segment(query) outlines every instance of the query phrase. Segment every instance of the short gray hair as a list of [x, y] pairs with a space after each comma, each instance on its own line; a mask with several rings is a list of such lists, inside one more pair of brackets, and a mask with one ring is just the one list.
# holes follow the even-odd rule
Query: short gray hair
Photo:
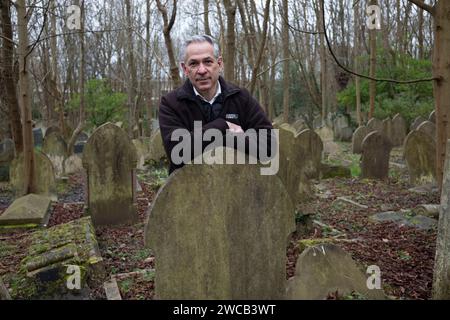
[[195, 35], [185, 40], [183, 44], [179, 59], [181, 63], [182, 62], [185, 62], [186, 56], [187, 47], [191, 44], [194, 43], [200, 43], [207, 42], [211, 44], [213, 46], [214, 50], [214, 55], [217, 59], [220, 55], [220, 48], [219, 46], [210, 35]]

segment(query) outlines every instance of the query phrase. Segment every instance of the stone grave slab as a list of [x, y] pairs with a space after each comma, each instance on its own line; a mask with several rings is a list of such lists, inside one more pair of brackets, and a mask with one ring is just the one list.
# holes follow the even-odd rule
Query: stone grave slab
[[46, 225], [49, 218], [49, 210], [51, 203], [51, 199], [45, 196], [33, 194], [30, 194], [23, 197], [16, 199], [0, 217], [0, 226], [11, 226], [32, 225]]

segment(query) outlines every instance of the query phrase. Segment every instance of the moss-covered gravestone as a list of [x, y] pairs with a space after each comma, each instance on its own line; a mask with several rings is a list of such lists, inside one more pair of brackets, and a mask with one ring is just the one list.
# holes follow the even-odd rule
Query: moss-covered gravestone
[[436, 155], [436, 145], [435, 140], [431, 138], [428, 134], [423, 131], [414, 130], [409, 133], [405, 140], [404, 149], [404, 156], [408, 170], [411, 184], [418, 185], [432, 183], [435, 181]]
[[43, 145], [42, 150], [48, 157], [51, 161], [54, 167], [56, 176], [59, 177], [63, 174], [63, 164], [64, 160], [67, 156], [67, 145], [63, 137], [60, 133], [56, 132], [49, 133], [51, 134], [46, 134]]
[[61, 134], [61, 130], [58, 126], [54, 125], [49, 127], [45, 130], [45, 137], [49, 136], [50, 134], [55, 132]]
[[383, 133], [375, 131], [368, 134], [364, 139], [362, 143], [361, 170], [361, 178], [380, 179], [385, 179], [388, 177], [389, 167], [389, 161], [391, 148], [391, 144], [387, 137]]
[[383, 130], [382, 132], [392, 145], [392, 120], [389, 118], [385, 118], [382, 122], [383, 126]]
[[155, 285], [157, 298], [164, 299], [283, 299], [285, 295], [285, 277], [286, 249], [288, 236], [295, 230], [293, 205], [282, 183], [276, 175], [262, 176], [258, 165], [197, 165], [189, 164], [173, 173], [158, 193], [150, 210], [145, 229], [145, 245], [154, 250], [156, 261], [156, 272]]
[[43, 225], [47, 224], [49, 216], [49, 210], [51, 202], [51, 199], [45, 196], [32, 194], [25, 195], [27, 196], [16, 199], [0, 217], [0, 228], [7, 227], [5, 228], [14, 227], [27, 227]]
[[62, 224], [51, 228], [37, 231], [31, 235], [31, 244], [27, 256], [21, 263], [20, 273], [16, 277], [17, 286], [14, 287], [13, 295], [26, 299], [89, 299], [89, 289], [88, 285], [91, 280], [103, 278], [104, 274], [103, 260], [100, 254], [93, 226], [90, 217], [85, 217], [66, 224]]
[[15, 145], [13, 140], [9, 139], [6, 139], [0, 142], [0, 181], [8, 181], [9, 179], [9, 174], [11, 161], [14, 159], [15, 155]]
[[392, 118], [391, 139], [392, 145], [395, 147], [402, 146], [407, 133], [407, 127], [406, 122], [403, 117], [399, 114], [397, 114]]
[[65, 175], [69, 175], [75, 173], [83, 171], [83, 166], [81, 156], [77, 154], [75, 154], [65, 159], [63, 163], [64, 173]]
[[385, 299], [382, 289], [373, 288], [369, 289], [367, 285], [369, 274], [365, 275], [364, 273], [346, 252], [335, 245], [327, 243], [306, 248], [299, 257], [296, 264], [296, 272], [294, 277], [289, 280], [288, 289], [288, 298], [294, 300], [324, 300], [329, 296], [338, 292], [339, 297], [344, 298], [352, 293], [356, 296], [362, 299]]
[[383, 132], [383, 122], [380, 120], [376, 118], [371, 118], [367, 123], [367, 127], [368, 127], [370, 132], [375, 131], [377, 131], [381, 133]]
[[83, 166], [87, 172], [88, 181], [87, 185], [88, 191], [88, 207], [95, 226], [102, 225], [115, 225], [136, 222], [138, 219], [137, 211], [133, 204], [134, 177], [134, 170], [137, 164], [137, 154], [136, 149], [124, 130], [111, 123], [106, 123], [94, 131], [87, 143], [83, 153]]
[[[39, 151], [35, 151], [35, 163], [36, 183], [37, 189], [35, 194], [46, 195], [53, 198], [56, 193], [56, 186], [54, 170], [52, 163], [48, 157], [43, 153]], [[10, 182], [14, 193], [16, 197], [19, 197], [26, 194], [25, 190], [24, 169], [24, 162], [23, 153], [21, 153], [11, 162], [10, 177]]]
[[366, 126], [361, 126], [357, 128], [353, 134], [352, 141], [352, 152], [355, 154], [361, 154], [362, 150], [362, 142], [369, 132], [371, 132], [369, 128]]

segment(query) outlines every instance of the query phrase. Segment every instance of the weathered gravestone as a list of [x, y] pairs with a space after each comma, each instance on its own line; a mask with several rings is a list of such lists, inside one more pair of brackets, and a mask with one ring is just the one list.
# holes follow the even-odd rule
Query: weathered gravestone
[[63, 174], [63, 164], [64, 160], [67, 156], [67, 145], [62, 135], [57, 132], [53, 132], [45, 135], [43, 146], [42, 150], [48, 157], [51, 161], [54, 167], [56, 176], [59, 177]]
[[301, 151], [304, 157], [303, 162], [304, 167], [303, 168], [305, 174], [308, 179], [318, 179], [320, 174], [320, 166], [322, 158], [323, 147], [323, 143], [318, 134], [308, 128], [302, 131], [295, 137], [297, 141], [296, 143], [301, 149]]
[[392, 146], [392, 120], [389, 118], [387, 118], [382, 121], [383, 128], [382, 132], [385, 136], [390, 142]]
[[429, 135], [422, 131], [413, 130], [409, 133], [405, 140], [404, 149], [404, 156], [409, 173], [410, 181], [411, 184], [418, 185], [432, 183], [435, 181], [436, 155], [436, 143]]
[[429, 121], [435, 124], [436, 124], [436, 120], [435, 111], [434, 109], [430, 114], [428, 120]]
[[389, 165], [390, 152], [392, 147], [389, 141], [382, 133], [376, 131], [368, 134], [364, 139], [362, 143], [361, 172], [361, 178], [381, 179], [385, 179], [388, 177]]
[[422, 122], [426, 121], [428, 120], [421, 116], [419, 116], [415, 118], [410, 127], [410, 131], [416, 130], [417, 128]]
[[88, 181], [87, 185], [88, 189], [88, 208], [95, 226], [102, 225], [114, 225], [137, 221], [138, 217], [136, 210], [133, 204], [134, 194], [134, 170], [137, 164], [137, 156], [136, 149], [124, 130], [110, 123], [106, 123], [95, 130], [89, 139], [83, 153], [83, 166], [87, 172]]
[[14, 159], [15, 155], [15, 145], [13, 140], [9, 139], [4, 139], [0, 144], [0, 181], [4, 182], [9, 180], [9, 174], [11, 161]]
[[353, 134], [352, 141], [352, 152], [355, 154], [361, 154], [362, 150], [362, 143], [363, 139], [372, 131], [366, 126], [361, 126], [357, 128]]
[[29, 227], [33, 226], [46, 225], [49, 217], [49, 210], [51, 202], [50, 198], [45, 196], [33, 194], [28, 194], [26, 196], [16, 199], [0, 217], [0, 226], [25, 226]]
[[[187, 165], [170, 176], [165, 184], [160, 190], [150, 210], [145, 230], [145, 245], [154, 250], [156, 259], [156, 272], [155, 285], [157, 297], [161, 299], [281, 299], [285, 298], [286, 272], [286, 249], [288, 236], [295, 230], [293, 204], [277, 175], [260, 175], [260, 165], [204, 165]], [[192, 197], [190, 190], [202, 190], [199, 196]]]
[[[447, 151], [444, 168], [443, 181], [439, 213], [438, 230], [436, 246], [436, 252], [434, 268], [433, 287], [433, 299], [446, 300], [450, 300], [450, 153]], [[447, 142], [447, 150], [450, 150], [450, 139]]]
[[145, 143], [143, 139], [133, 139], [132, 141], [135, 147], [136, 147], [138, 158], [138, 163], [137, 168], [142, 170], [146, 169], [144, 165], [146, 160], [149, 158], [150, 154], [150, 148], [149, 143]]
[[[43, 153], [39, 151], [35, 151], [35, 165], [36, 183], [37, 189], [35, 193], [52, 197], [56, 194], [56, 188], [54, 168], [49, 158]], [[11, 162], [10, 175], [10, 182], [12, 186], [12, 190], [17, 198], [28, 193], [23, 189], [25, 188], [24, 167], [24, 162], [23, 153], [21, 153]]]
[[433, 123], [429, 121], [424, 121], [418, 126], [416, 130], [419, 131], [423, 132], [429, 136], [429, 138], [434, 140], [435, 142], [436, 140], [436, 125]]
[[295, 135], [295, 130], [286, 124], [283, 124], [279, 131], [279, 169], [277, 174], [283, 183], [294, 204], [307, 198], [312, 193], [309, 180], [306, 175], [304, 161], [306, 159], [302, 146], [300, 146], [300, 142]]
[[[101, 279], [104, 275], [103, 259], [100, 254], [94, 228], [89, 216], [70, 222], [34, 232], [30, 237], [31, 243], [27, 256], [21, 263], [18, 285], [14, 290], [25, 291], [28, 299], [89, 299], [90, 283]], [[78, 274], [79, 279], [75, 278]]]
[[34, 145], [35, 147], [42, 146], [43, 142], [43, 136], [42, 129], [40, 128], [35, 128], [34, 130], [33, 128], [33, 133]]
[[384, 292], [380, 289], [369, 290], [367, 286], [367, 277], [364, 273], [346, 252], [341, 249], [337, 246], [332, 244], [323, 244], [307, 248], [302, 252], [297, 261], [295, 276], [289, 280], [288, 289], [288, 299], [297, 300], [324, 300], [331, 294], [335, 294], [337, 290], [339, 296], [348, 296], [353, 293], [357, 293], [368, 299], [385, 299]]
[[52, 133], [56, 132], [57, 133], [62, 134], [61, 131], [61, 129], [57, 126], [53, 125], [53, 126], [48, 127], [45, 132], [45, 137], [46, 137]]
[[0, 301], [3, 300], [11, 300], [11, 297], [8, 290], [4, 284], [2, 279], [0, 275]]
[[161, 134], [161, 130], [157, 130], [150, 138], [150, 154], [149, 159], [159, 164], [159, 163], [164, 162], [167, 158], [166, 152], [165, 151]]
[[353, 131], [349, 125], [349, 121], [347, 117], [345, 115], [339, 114], [338, 114], [334, 120], [333, 122], [334, 136], [336, 140], [341, 141], [351, 141], [352, 137]]
[[395, 147], [402, 146], [407, 133], [407, 127], [406, 122], [403, 117], [399, 114], [396, 114], [393, 119], [392, 121], [391, 136], [391, 141], [393, 146]]
[[367, 122], [367, 126], [370, 130], [370, 132], [373, 131], [377, 131], [381, 133], [383, 133], [383, 122], [380, 120], [376, 118], [372, 118]]

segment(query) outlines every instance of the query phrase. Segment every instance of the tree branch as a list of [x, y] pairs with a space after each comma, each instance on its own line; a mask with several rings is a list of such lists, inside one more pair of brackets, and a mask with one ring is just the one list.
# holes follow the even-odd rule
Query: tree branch
[[422, 0], [407, 0], [410, 2], [414, 4], [420, 8], [428, 12], [432, 15], [434, 15], [435, 11], [433, 6], [427, 4]]
[[435, 80], [438, 81], [443, 79], [441, 78], [427, 78], [402, 81], [404, 80], [399, 80], [380, 78], [375, 78], [365, 75], [356, 73], [343, 65], [340, 62], [337, 58], [331, 47], [331, 43], [327, 34], [326, 28], [324, 8], [324, 0], [320, 0], [320, 4], [322, 7], [322, 13], [323, 31], [329, 52], [338, 66], [345, 71], [353, 75], [358, 76], [365, 79], [372, 80], [380, 82], [387, 82], [401, 84], [410, 84], [422, 82], [426, 82]]

